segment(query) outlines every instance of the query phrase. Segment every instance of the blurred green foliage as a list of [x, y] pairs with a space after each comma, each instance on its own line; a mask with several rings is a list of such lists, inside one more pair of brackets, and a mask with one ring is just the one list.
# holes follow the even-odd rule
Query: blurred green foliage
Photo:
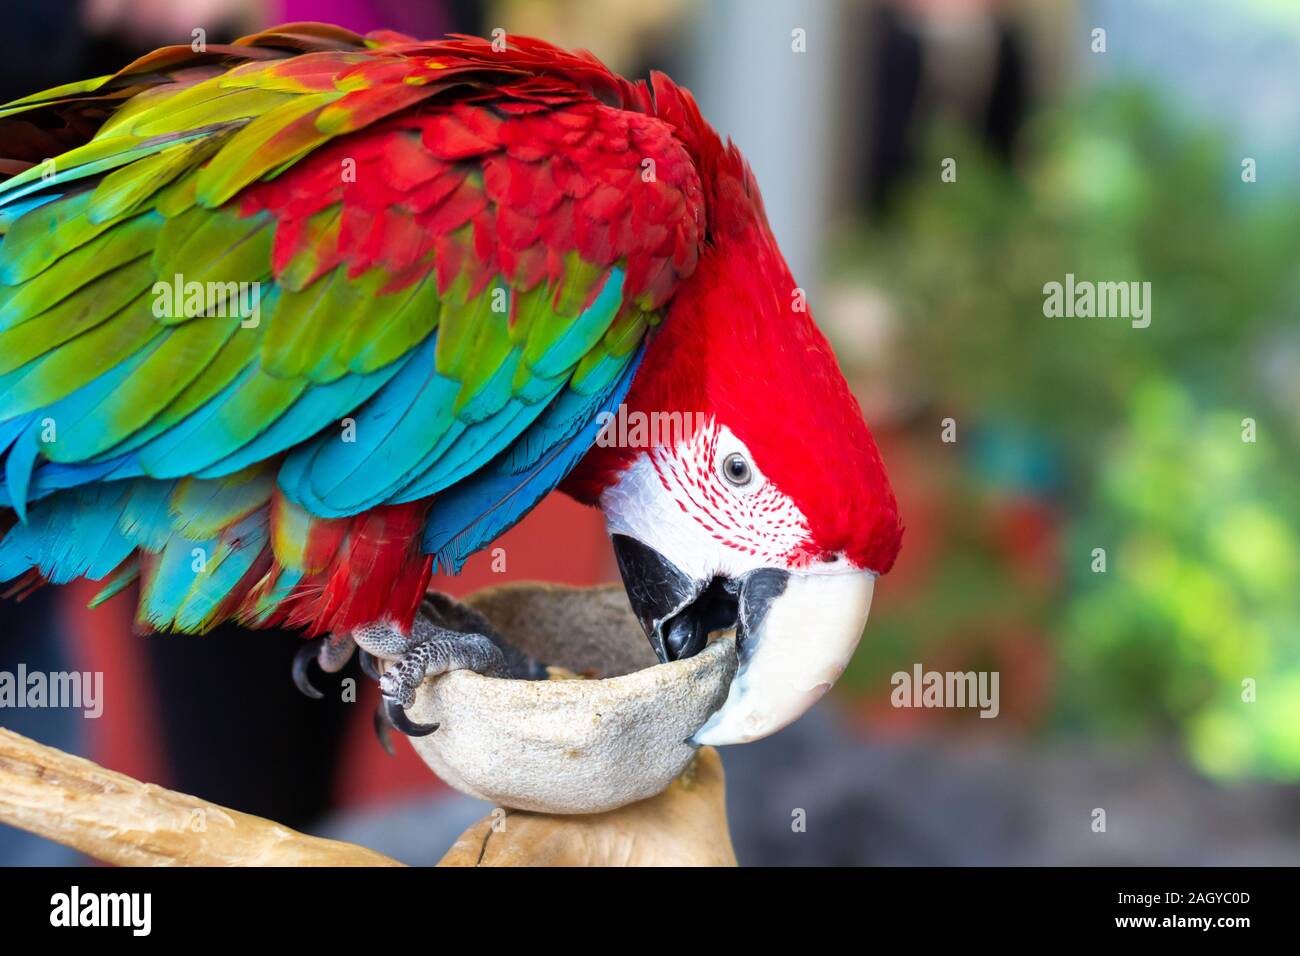
[[[934, 643], [936, 628], [965, 641], [992, 595], [1037, 624], [1057, 663], [1049, 726], [1056, 731], [1152, 740], [1176, 736], [1201, 768], [1223, 775], [1300, 776], [1300, 268], [1300, 196], [1241, 180], [1243, 150], [1164, 106], [1145, 90], [1096, 89], [1036, 120], [1013, 169], [999, 164], [945, 130], [932, 131], [921, 175], [899, 195], [888, 215], [841, 246], [840, 273], [885, 290], [896, 310], [899, 337], [893, 385], [920, 406], [963, 421], [966, 434], [1021, 435], [1055, 460], [1050, 480], [1021, 481], [989, 467], [973, 442], [960, 449], [961, 474], [948, 485], [964, 500], [945, 517], [976, 521], [963, 509], [982, 506], [981, 483], [1044, 499], [1060, 512], [1063, 582], [1054, 601], [1028, 596], [990, 550], [989, 539], [958, 526], [942, 527], [943, 551], [920, 594], [874, 625], [893, 642]], [[1152, 283], [1152, 325], [1134, 329], [1126, 318], [1045, 318], [1043, 284], [1064, 279]], [[957, 158], [958, 181], [944, 184], [938, 175], [943, 157]], [[1106, 548], [1107, 572], [1092, 572], [1092, 549]], [[1243, 442], [1243, 419], [1254, 419], [1257, 441]], [[1256, 703], [1242, 701], [1245, 679], [1256, 681]], [[925, 441], [937, 441], [937, 417], [926, 423]]]

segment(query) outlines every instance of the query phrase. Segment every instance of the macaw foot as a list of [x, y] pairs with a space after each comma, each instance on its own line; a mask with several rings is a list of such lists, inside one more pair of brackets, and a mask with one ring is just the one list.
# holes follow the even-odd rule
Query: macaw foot
[[[361, 649], [363, 670], [379, 679], [382, 698], [375, 716], [376, 732], [388, 753], [394, 753], [387, 732], [390, 727], [410, 736], [425, 736], [437, 730], [438, 724], [418, 724], [409, 718], [404, 709], [414, 703], [418, 687], [426, 678], [463, 668], [488, 676], [543, 680], [547, 675], [544, 667], [503, 642], [484, 616], [442, 594], [432, 593], [425, 598], [408, 634], [387, 621], [355, 629], [349, 639]], [[380, 674], [378, 661], [388, 662], [388, 667]]]
[[382, 667], [376, 657], [368, 651], [360, 650], [358, 658], [362, 672], [367, 677], [377, 682], [381, 679], [382, 673]]
[[348, 663], [356, 646], [353, 640], [346, 636], [324, 636], [305, 643], [296, 654], [292, 666], [292, 674], [295, 685], [304, 695], [314, 699], [320, 699], [324, 696], [311, 682], [309, 673], [311, 661], [315, 661], [318, 667], [325, 673], [336, 673]]

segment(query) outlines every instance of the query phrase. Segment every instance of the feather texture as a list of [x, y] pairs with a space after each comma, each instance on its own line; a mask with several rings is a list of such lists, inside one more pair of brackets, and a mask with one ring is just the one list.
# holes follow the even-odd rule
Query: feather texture
[[385, 617], [409, 623], [435, 563], [450, 570], [520, 518], [564, 477], [594, 438], [596, 416], [627, 392], [643, 340], [681, 279], [693, 270], [704, 235], [705, 198], [693, 156], [644, 85], [629, 84], [590, 58], [519, 37], [504, 52], [470, 37], [424, 43], [382, 32], [367, 38], [320, 24], [289, 24], [223, 46], [163, 48], [108, 76], [47, 91], [0, 108], [0, 156], [19, 170], [0, 184], [0, 440], [6, 470], [0, 502], [19, 519], [0, 539], [0, 580], [34, 572], [52, 581], [83, 575], [109, 580], [102, 597], [141, 580], [140, 620], [147, 628], [204, 630], [228, 618], [333, 632]]

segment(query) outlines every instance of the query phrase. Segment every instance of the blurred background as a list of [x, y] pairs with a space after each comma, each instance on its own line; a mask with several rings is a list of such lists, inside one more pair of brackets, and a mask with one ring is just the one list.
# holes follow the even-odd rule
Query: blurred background
[[[1300, 6], [1292, 0], [610, 0], [8, 0], [9, 26], [0, 38], [0, 100], [105, 71], [202, 26], [214, 42], [285, 20], [322, 19], [361, 31], [385, 27], [424, 37], [497, 28], [589, 49], [629, 77], [661, 68], [694, 90], [707, 117], [746, 152], [763, 190], [773, 229], [855, 388], [887, 462], [907, 527], [901, 559], [880, 588], [864, 642], [840, 685], [816, 712], [770, 740], [724, 751], [734, 838], [742, 864], [1267, 864], [1300, 862], [1300, 163]], [[0, 724], [140, 777], [309, 830], [363, 842], [412, 863], [430, 863], [487, 807], [442, 787], [403, 744], [390, 760], [371, 736], [372, 686], [353, 704], [300, 700], [287, 675], [297, 638], [225, 630], [203, 638], [130, 635], [130, 601], [84, 610], [94, 587], [71, 587], [0, 605], [0, 670], [103, 670], [107, 707], [98, 721], [65, 711], [0, 710]], [[591, 583], [617, 579], [599, 515], [555, 495], [505, 539], [506, 573], [480, 555], [460, 578], [434, 584], [456, 595], [509, 578]], [[892, 707], [890, 675], [924, 669], [999, 672], [1000, 715]], [[1151, 283], [1151, 321], [1044, 317], [1044, 285], [1065, 278]], [[0, 827], [0, 863], [78, 862], [70, 850]], [[1106, 809], [1106, 832], [1094, 831], [1094, 809]]]

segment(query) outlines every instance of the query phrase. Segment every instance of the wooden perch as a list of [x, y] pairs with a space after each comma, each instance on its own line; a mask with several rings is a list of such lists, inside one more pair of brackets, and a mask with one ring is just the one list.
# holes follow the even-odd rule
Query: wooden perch
[[125, 866], [185, 865], [190, 866], [398, 866], [399, 862], [361, 846], [308, 836], [270, 821], [137, 780], [0, 728], [0, 821], [43, 836], [102, 861]]
[[[362, 846], [304, 835], [276, 823], [137, 780], [0, 728], [0, 821], [54, 840], [102, 861], [125, 866], [181, 865], [196, 866], [397, 866], [401, 863]], [[518, 865], [736, 865], [726, 821], [722, 767], [716, 751], [706, 747], [691, 767], [661, 795], [608, 813], [578, 817], [498, 810], [465, 832], [441, 861], [441, 866]]]
[[714, 748], [702, 748], [692, 764], [660, 795], [604, 813], [591, 815], [559, 815], [507, 810], [490, 815], [464, 832], [438, 865], [448, 866], [737, 866], [725, 812], [725, 789], [721, 759]]

